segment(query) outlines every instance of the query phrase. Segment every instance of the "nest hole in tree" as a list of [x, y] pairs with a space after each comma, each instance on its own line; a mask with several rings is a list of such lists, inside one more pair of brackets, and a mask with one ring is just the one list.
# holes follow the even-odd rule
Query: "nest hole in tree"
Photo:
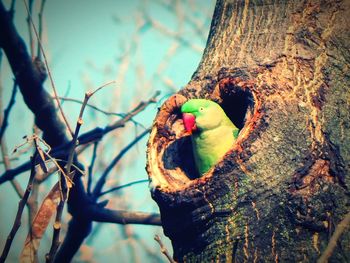
[[220, 104], [223, 109], [232, 122], [236, 125], [235, 126], [241, 130], [244, 126], [248, 118], [252, 115], [254, 107], [254, 100], [253, 95], [248, 88], [242, 88], [238, 86], [228, 84], [225, 88], [221, 89], [220, 96], [222, 101]]
[[[182, 183], [186, 183], [186, 181], [195, 179], [201, 177], [196, 168], [192, 148], [192, 144], [190, 136], [183, 136], [185, 137], [180, 137], [175, 140], [165, 150], [162, 159], [163, 165], [165, 169], [175, 171], [175, 173], [171, 173], [176, 181], [182, 181]], [[219, 103], [233, 123], [241, 130], [244, 126], [246, 121], [252, 114], [254, 107], [254, 101], [252, 93], [249, 89], [230, 85], [224, 87], [220, 92], [220, 96]], [[177, 133], [179, 130], [184, 129], [180, 112], [175, 112], [176, 120], [171, 128]]]

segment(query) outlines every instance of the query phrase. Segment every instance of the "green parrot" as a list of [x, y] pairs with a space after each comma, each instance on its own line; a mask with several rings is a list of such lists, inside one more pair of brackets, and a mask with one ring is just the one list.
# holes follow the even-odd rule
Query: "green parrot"
[[194, 157], [196, 166], [200, 174], [204, 174], [206, 172], [218, 162], [232, 146], [238, 136], [239, 130], [231, 121], [220, 106], [220, 105], [212, 101], [204, 99], [191, 99], [184, 103], [181, 108], [182, 116], [185, 128], [191, 135]]

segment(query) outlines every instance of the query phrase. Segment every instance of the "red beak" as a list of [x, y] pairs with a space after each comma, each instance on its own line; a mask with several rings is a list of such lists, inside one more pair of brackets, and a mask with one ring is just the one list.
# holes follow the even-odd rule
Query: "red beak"
[[183, 113], [183, 120], [184, 126], [187, 132], [191, 133], [196, 129], [195, 116], [193, 114], [189, 113]]

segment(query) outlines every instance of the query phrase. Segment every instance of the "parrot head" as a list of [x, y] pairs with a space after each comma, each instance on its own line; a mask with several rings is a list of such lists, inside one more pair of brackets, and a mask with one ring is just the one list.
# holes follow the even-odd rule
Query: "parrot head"
[[191, 133], [197, 130], [207, 130], [212, 129], [217, 127], [221, 124], [223, 115], [225, 116], [223, 109], [216, 103], [212, 101], [204, 99], [191, 99], [184, 103], [181, 108], [182, 116], [185, 128], [187, 132]]

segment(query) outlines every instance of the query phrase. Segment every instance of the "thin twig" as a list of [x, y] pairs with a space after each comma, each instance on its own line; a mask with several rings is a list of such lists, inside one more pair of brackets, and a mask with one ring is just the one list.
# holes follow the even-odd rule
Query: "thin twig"
[[98, 142], [97, 140], [94, 144], [93, 151], [92, 155], [91, 162], [88, 168], [88, 175], [87, 188], [87, 192], [90, 196], [91, 192], [91, 187], [92, 179], [93, 169], [97, 155], [97, 150]]
[[130, 120], [133, 117], [142, 111], [149, 105], [156, 102], [156, 97], [159, 96], [160, 92], [158, 91], [147, 101], [143, 101], [141, 102], [131, 111], [122, 119], [117, 121], [113, 124], [106, 127], [105, 129], [105, 133], [107, 133], [117, 128], [124, 127], [125, 123]]
[[[154, 258], [152, 259], [154, 260], [150, 259], [150, 261], [155, 262], [162, 262], [162, 256], [158, 254], [156, 250], [155, 252], [154, 249], [149, 246], [152, 244], [150, 244], [142, 238], [137, 233], [133, 233], [133, 236], [134, 238], [143, 249], [144, 249], [148, 256], [150, 258]], [[142, 232], [141, 233], [142, 235]]]
[[33, 5], [34, 0], [28, 0], [29, 9], [27, 19], [26, 18], [27, 24], [29, 37], [30, 53], [33, 61], [34, 55], [34, 41], [33, 37], [31, 24], [30, 21], [32, 13]]
[[40, 61], [41, 59], [40, 44], [38, 44], [42, 41], [43, 27], [43, 16], [44, 8], [46, 1], [47, 0], [41, 0], [40, 10], [38, 15], [39, 21], [39, 38], [37, 46], [37, 57]]
[[15, 98], [16, 98], [16, 94], [18, 89], [17, 88], [17, 82], [15, 79], [13, 86], [12, 92], [8, 105], [4, 111], [4, 114], [0, 129], [0, 141], [2, 137], [8, 124], [8, 120], [11, 110], [14, 105], [16, 101]]
[[[19, 149], [33, 141], [34, 141], [34, 137], [37, 135], [32, 135], [34, 136], [24, 136], [21, 138], [26, 140], [24, 142], [17, 145], [16, 145], [12, 151], [12, 154], [16, 153], [18, 150]], [[32, 147], [32, 145], [29, 146]]]
[[[11, 169], [10, 160], [8, 157], [6, 144], [4, 139], [3, 137], [1, 141], [0, 139], [0, 144], [2, 156], [4, 161], [5, 170], [7, 171], [7, 170]], [[17, 194], [20, 197], [18, 198], [22, 198], [24, 194], [24, 192], [22, 188], [18, 182], [14, 179], [13, 179], [10, 181]]]
[[50, 161], [52, 161], [59, 171], [64, 177], [67, 177], [67, 174], [66, 173], [59, 163], [58, 164], [59, 160], [57, 158], [53, 158], [48, 152], [44, 151], [42, 152], [48, 157]]
[[0, 259], [0, 263], [4, 263], [6, 259], [12, 244], [12, 242], [21, 224], [21, 220], [22, 214], [26, 204], [32, 188], [32, 184], [35, 176], [35, 163], [36, 155], [37, 153], [35, 152], [33, 157], [31, 158], [32, 164], [31, 172], [29, 178], [26, 190], [23, 196], [18, 205], [18, 208], [14, 223], [10, 232], [7, 238], [6, 243], [1, 256]]
[[[15, 98], [17, 90], [16, 80], [14, 83], [10, 100], [7, 107], [4, 111], [4, 115], [3, 116], [0, 112], [0, 122], [2, 123], [0, 129], [0, 144], [2, 157], [5, 169], [7, 171], [11, 169], [10, 158], [9, 159], [4, 133], [6, 128], [8, 124], [8, 118], [12, 108], [15, 103]], [[23, 198], [24, 192], [22, 188], [18, 182], [14, 179], [10, 181], [19, 198]], [[0, 85], [0, 109], [1, 111], [3, 107], [2, 104], [2, 95], [3, 87], [4, 86]]]
[[107, 86], [112, 85], [110, 84], [114, 84], [117, 82], [114, 80], [112, 81], [110, 81], [102, 85], [93, 91], [91, 92], [87, 92], [89, 93], [88, 97], [89, 96], [90, 99], [91, 97], [92, 96], [100, 90], [106, 87]]
[[[188, 15], [184, 12], [181, 12], [181, 15], [183, 15], [182, 19], [190, 26], [194, 29], [193, 30], [200, 39], [202, 42], [206, 41], [205, 28], [204, 29], [205, 22], [199, 21], [196, 17], [192, 15]], [[170, 11], [172, 11], [174, 7], [172, 2], [164, 3], [166, 2], [159, 1], [159, 4], [163, 6]]]
[[93, 193], [94, 198], [96, 199], [101, 193], [103, 187], [106, 181], [108, 175], [112, 170], [116, 164], [120, 161], [127, 152], [139, 141], [147, 134], [150, 132], [150, 128], [149, 128], [136, 137], [133, 141], [129, 143], [126, 147], [121, 150], [118, 154], [111, 162], [105, 170], [99, 179], [95, 186]]
[[53, 232], [52, 242], [51, 247], [49, 252], [46, 256], [46, 262], [52, 262], [59, 246], [60, 244], [60, 239], [61, 221], [65, 200], [67, 197], [67, 191], [68, 191], [66, 186], [63, 182], [65, 181], [61, 179], [61, 198], [59, 203], [56, 209], [56, 213], [55, 222], [53, 226], [54, 231]]
[[25, 4], [26, 10], [27, 8], [28, 15], [38, 42], [38, 44], [40, 47], [40, 49], [44, 59], [44, 61], [47, 71], [54, 94], [59, 110], [66, 125], [72, 137], [74, 135], [67, 120], [60, 103], [55, 85], [53, 79], [48, 63], [48, 61], [41, 42], [37, 31], [33, 21], [32, 18], [31, 14], [30, 14], [28, 6], [25, 0], [23, 0]]
[[75, 131], [73, 135], [73, 139], [71, 145], [65, 169], [65, 173], [61, 173], [60, 185], [61, 191], [61, 196], [59, 204], [57, 208], [56, 216], [54, 226], [53, 225], [54, 230], [51, 247], [49, 252], [46, 256], [46, 262], [53, 262], [56, 253], [60, 244], [60, 238], [61, 222], [64, 206], [68, 198], [70, 189], [72, 186], [72, 180], [74, 175], [74, 171], [70, 172], [73, 165], [73, 161], [75, 154], [75, 149], [78, 144], [78, 137], [80, 129], [83, 123], [83, 116], [86, 105], [91, 97], [97, 92], [103, 88], [115, 82], [116, 81], [111, 81], [99, 87], [95, 91], [85, 93], [84, 101], [81, 107], [81, 109], [78, 117]]
[[319, 259], [318, 258], [317, 263], [327, 263], [337, 245], [337, 243], [342, 234], [349, 228], [350, 224], [350, 212], [348, 212], [345, 216], [343, 220], [337, 225], [335, 230], [331, 238], [330, 239], [326, 248]]
[[[14, 158], [17, 158], [18, 160], [18, 157], [29, 152], [32, 148], [32, 147], [33, 146], [28, 144], [27, 147], [22, 147], [21, 149], [17, 148], [13, 149], [12, 153], [10, 154], [14, 155], [15, 154]], [[27, 144], [27, 143], [24, 143], [24, 145]], [[27, 162], [30, 163], [30, 161]]]
[[[79, 172], [80, 174], [84, 176], [85, 174], [85, 172], [78, 167], [78, 166], [73, 163], [71, 166], [73, 167], [75, 171]], [[63, 159], [56, 158], [53, 160], [56, 160], [58, 162], [67, 163], [67, 161]], [[70, 178], [69, 181], [71, 181]], [[52, 158], [51, 156], [50, 158]]]
[[60, 100], [62, 106], [64, 102], [65, 101], [61, 98], [67, 98], [71, 89], [71, 83], [69, 80], [68, 85], [68, 86], [65, 93], [63, 97], [60, 97]]
[[100, 193], [99, 196], [100, 197], [106, 194], [111, 193], [111, 192], [120, 190], [124, 188], [129, 187], [136, 184], [145, 183], [150, 181], [148, 179], [144, 179], [142, 180], [134, 181], [120, 186], [114, 187], [110, 189]]
[[202, 52], [203, 50], [204, 49], [200, 46], [196, 44], [194, 44], [189, 40], [183, 37], [183, 35], [179, 32], [173, 31], [168, 28], [156, 20], [152, 18], [152, 17], [145, 13], [144, 15], [146, 20], [147, 21], [151, 24], [154, 29], [156, 29], [167, 36], [173, 37], [180, 45], [191, 48], [192, 49], [197, 52]]
[[157, 235], [155, 235], [154, 238], [155, 241], [157, 241], [160, 247], [161, 251], [166, 257], [170, 263], [176, 263], [170, 255], [168, 251], [162, 242], [160, 237]]
[[[86, 106], [103, 114], [109, 116], [117, 116], [122, 118], [126, 116], [126, 114], [124, 113], [119, 113], [106, 111], [101, 109], [94, 105], [87, 103]], [[59, 99], [63, 102], [66, 101], [73, 102], [81, 104], [84, 102], [77, 99], [64, 97], [59, 97]], [[131, 118], [130, 121], [134, 123], [135, 125], [140, 126], [143, 128], [145, 128], [142, 124], [138, 122]], [[61, 103], [61, 104], [62, 105], [64, 103]]]
[[[46, 173], [48, 172], [48, 167], [47, 169], [46, 162], [45, 153], [43, 149], [39, 146], [39, 143], [35, 143], [37, 151], [38, 151], [38, 162], [42, 170]], [[37, 135], [35, 135], [36, 137], [37, 138], [33, 139], [38, 141], [37, 137], [38, 139]]]
[[[97, 111], [106, 115], [114, 116], [123, 117], [126, 115], [122, 113], [109, 112], [101, 109], [94, 105], [88, 103], [86, 106]], [[60, 100], [65, 101], [75, 102], [76, 103], [83, 104], [83, 101], [78, 100], [78, 99], [63, 97], [59, 97]]]
[[68, 158], [66, 170], [68, 171], [68, 175], [69, 174], [71, 166], [73, 162], [73, 160], [75, 149], [78, 143], [78, 137], [81, 126], [83, 123], [83, 119], [82, 119], [85, 108], [90, 98], [97, 92], [103, 88], [111, 84], [115, 83], [115, 81], [111, 81], [99, 87], [95, 90], [91, 92], [88, 92], [85, 94], [84, 101], [81, 108], [77, 122], [77, 123], [74, 135], [73, 136], [72, 144]]
[[[63, 161], [65, 160], [61, 160], [57, 158], [55, 158], [50, 155], [51, 147], [42, 139], [35, 134], [31, 135], [33, 136], [26, 136], [22, 137], [26, 140], [25, 142], [18, 145], [14, 148], [13, 153], [18, 151], [17, 150], [20, 148], [29, 143], [33, 141], [35, 144], [36, 149], [38, 152], [38, 160], [34, 160], [39, 163], [44, 172], [48, 172], [46, 165], [46, 160], [45, 156], [48, 157], [49, 161], [53, 162], [54, 164], [57, 168], [62, 174], [65, 178], [68, 178], [65, 171], [58, 162]], [[39, 144], [39, 142], [43, 143], [47, 148], [47, 150], [46, 151], [42, 150]], [[20, 166], [16, 168], [20, 168], [23, 166]], [[78, 170], [81, 172], [79, 169]]]

